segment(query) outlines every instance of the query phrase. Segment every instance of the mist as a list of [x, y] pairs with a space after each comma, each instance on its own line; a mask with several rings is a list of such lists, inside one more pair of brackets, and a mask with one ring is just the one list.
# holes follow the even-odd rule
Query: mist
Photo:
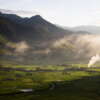
[[91, 57], [91, 58], [88, 64], [88, 67], [92, 67], [96, 62], [100, 61], [100, 55], [98, 54], [94, 55], [96, 56]]
[[76, 58], [80, 58], [84, 57], [89, 59], [91, 57], [95, 55], [100, 53], [100, 35], [96, 34], [74, 34], [67, 36], [62, 38], [62, 39], [57, 40], [51, 45], [55, 48], [59, 48], [58, 49], [60, 48], [65, 49], [66, 48], [70, 48], [74, 51], [75, 55], [74, 57]]
[[13, 43], [9, 42], [5, 45], [8, 47], [14, 49], [14, 53], [20, 54], [24, 54], [28, 49], [29, 51], [29, 48], [31, 48], [26, 41], [21, 41], [17, 43]]
[[23, 53], [29, 49], [30, 48], [28, 44], [26, 43], [28, 42], [22, 41], [18, 43], [17, 43], [15, 47], [15, 52], [18, 53]]

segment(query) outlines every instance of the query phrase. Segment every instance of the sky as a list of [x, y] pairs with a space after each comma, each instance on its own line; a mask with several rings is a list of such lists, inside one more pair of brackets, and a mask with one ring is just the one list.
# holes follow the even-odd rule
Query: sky
[[[36, 14], [40, 14], [42, 17], [51, 22], [58, 25], [64, 26], [68, 27], [66, 26], [70, 26], [73, 27], [71, 26], [88, 25], [93, 25], [100, 26], [100, 0], [0, 0], [0, 7], [1, 9], [14, 10], [21, 11], [19, 10], [28, 11], [32, 13], [32, 15]], [[30, 15], [31, 17], [31, 14]]]

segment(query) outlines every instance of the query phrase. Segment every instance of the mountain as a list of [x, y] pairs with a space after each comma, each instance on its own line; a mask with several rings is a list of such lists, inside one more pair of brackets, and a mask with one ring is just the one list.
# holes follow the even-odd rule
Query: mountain
[[[64, 34], [68, 34], [72, 32], [71, 31], [67, 31], [57, 27], [57, 26], [54, 25], [43, 19], [41, 16], [37, 15], [30, 18], [22, 18], [16, 15], [12, 14], [2, 14], [1, 12], [0, 17], [0, 28], [1, 26], [0, 32], [4, 34], [5, 35], [7, 35], [10, 39], [18, 41], [16, 40], [30, 40], [30, 38], [35, 39], [40, 38], [42, 40], [46, 39], [50, 39], [64, 36]], [[59, 36], [55, 37], [55, 34]]]
[[[0, 60], [5, 60], [19, 63], [26, 64], [57, 64], [76, 63], [87, 63], [87, 62], [91, 56], [92, 56], [96, 53], [100, 46], [98, 45], [100, 44], [99, 42], [94, 46], [90, 45], [94, 43], [96, 38], [98, 38], [98, 36], [94, 36], [89, 33], [90, 32], [82, 31], [73, 31], [69, 29], [65, 29], [49, 22], [39, 15], [37, 15], [30, 17], [26, 17], [24, 18], [19, 16], [15, 14], [6, 14], [1, 12], [0, 15]], [[94, 51], [96, 52], [92, 52], [92, 50]], [[98, 49], [95, 48], [99, 47], [98, 48]]]
[[98, 26], [79, 26], [71, 28], [71, 30], [76, 31], [86, 31], [90, 33], [96, 34], [100, 34], [100, 27]]
[[[41, 58], [46, 57], [44, 58], [44, 62], [46, 58], [47, 60], [48, 58], [47, 54], [52, 50], [48, 50], [51, 49], [53, 50], [52, 44], [57, 40], [64, 37], [65, 35], [69, 35], [73, 33], [72, 32], [67, 30], [65, 30], [47, 21], [39, 15], [33, 16], [29, 18], [24, 18], [17, 16], [19, 15], [12, 14], [8, 14], [0, 13], [0, 33], [1, 37], [7, 39], [8, 43], [6, 42], [4, 46], [3, 45], [4, 50], [3, 48], [4, 52], [6, 47], [6, 49], [7, 53], [3, 54], [4, 55], [1, 54], [2, 57], [6, 59], [7, 58], [12, 59], [14, 56], [16, 59], [20, 57], [21, 59], [25, 60], [25, 56], [30, 59], [32, 59], [28, 61], [31, 62], [32, 60], [38, 63], [40, 61], [42, 63], [41, 59], [42, 61], [43, 59]], [[52, 58], [53, 57], [49, 58], [52, 59]], [[52, 54], [51, 56], [53, 56]], [[27, 49], [29, 50], [26, 50]], [[9, 51], [10, 50], [12, 51]], [[24, 52], [26, 53], [23, 53]], [[7, 57], [8, 56], [10, 57]]]

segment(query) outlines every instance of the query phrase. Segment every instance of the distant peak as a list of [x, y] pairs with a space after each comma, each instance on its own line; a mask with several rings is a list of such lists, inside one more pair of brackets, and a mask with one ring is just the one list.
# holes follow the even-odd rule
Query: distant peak
[[34, 15], [36, 16], [32, 16], [31, 19], [44, 19], [39, 15]]
[[38, 15], [33, 16], [36, 17], [40, 18], [42, 16]]

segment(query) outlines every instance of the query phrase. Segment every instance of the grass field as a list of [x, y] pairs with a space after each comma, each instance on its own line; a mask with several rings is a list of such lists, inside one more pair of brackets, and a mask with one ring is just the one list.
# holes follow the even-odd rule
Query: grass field
[[[15, 64], [4, 63], [0, 64], [0, 100], [100, 100], [100, 71], [99, 64], [97, 67], [93, 68], [87, 68], [87, 65], [80, 64], [62, 65], [53, 66], [51, 65], [46, 66], [30, 65], [21, 65]], [[21, 89], [33, 89], [33, 91], [28, 93], [20, 92]]]

